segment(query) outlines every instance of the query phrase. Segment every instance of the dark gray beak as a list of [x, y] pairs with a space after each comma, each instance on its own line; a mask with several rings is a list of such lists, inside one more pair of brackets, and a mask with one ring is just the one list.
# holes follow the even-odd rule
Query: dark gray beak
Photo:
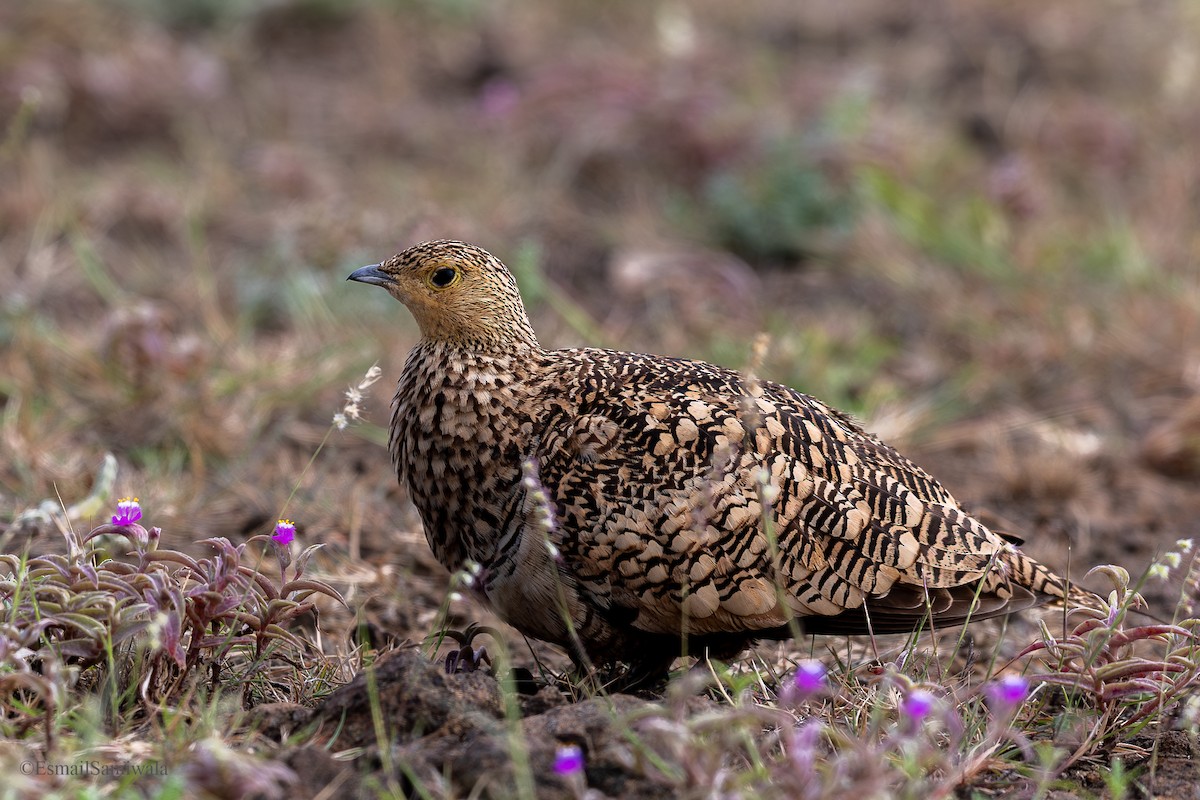
[[393, 278], [381, 270], [379, 264], [360, 267], [348, 276], [347, 280], [356, 281], [374, 285], [386, 286], [395, 282]]

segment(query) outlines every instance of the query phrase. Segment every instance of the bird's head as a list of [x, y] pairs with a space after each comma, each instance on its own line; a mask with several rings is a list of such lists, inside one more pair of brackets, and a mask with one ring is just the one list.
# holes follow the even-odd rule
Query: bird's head
[[379, 264], [362, 267], [347, 277], [351, 280], [381, 286], [408, 308], [416, 320], [425, 339], [468, 348], [487, 349], [509, 349], [538, 346], [513, 276], [501, 262], [485, 250], [459, 241], [438, 240], [415, 245]]

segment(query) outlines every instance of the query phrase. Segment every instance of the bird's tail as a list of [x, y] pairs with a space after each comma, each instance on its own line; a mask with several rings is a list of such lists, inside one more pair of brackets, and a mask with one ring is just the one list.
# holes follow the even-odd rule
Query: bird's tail
[[1078, 607], [1097, 609], [1103, 601], [1100, 596], [1079, 586], [1058, 574], [1039, 562], [1012, 547], [1006, 554], [1006, 562], [1011, 580], [1054, 603], [1064, 605], [1069, 609]]

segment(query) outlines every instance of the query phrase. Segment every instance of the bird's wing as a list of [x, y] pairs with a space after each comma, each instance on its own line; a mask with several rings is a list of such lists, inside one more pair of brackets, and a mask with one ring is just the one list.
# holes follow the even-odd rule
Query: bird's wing
[[853, 420], [808, 396], [778, 384], [746, 382], [740, 374], [699, 362], [590, 350], [563, 361], [569, 371], [555, 378], [572, 396], [548, 412], [540, 429], [535, 468], [553, 507], [556, 541], [587, 599], [647, 632], [676, 634], [683, 628], [699, 634], [777, 628], [800, 616], [810, 632], [908, 631], [928, 612], [949, 623], [1013, 610], [1014, 589], [1007, 575], [1013, 548], [959, 508], [952, 497], [932, 476], [862, 430]]

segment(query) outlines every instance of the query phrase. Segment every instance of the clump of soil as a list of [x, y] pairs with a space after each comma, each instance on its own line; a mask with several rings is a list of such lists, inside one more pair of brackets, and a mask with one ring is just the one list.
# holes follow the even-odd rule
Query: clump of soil
[[[310, 731], [305, 744], [280, 756], [301, 777], [296, 797], [314, 797], [336, 784], [342, 796], [374, 796], [372, 787], [391, 784], [411, 793], [415, 783], [455, 797], [481, 791], [484, 797], [504, 798], [518, 796], [518, 765], [524, 760], [538, 798], [576, 797], [572, 781], [581, 778], [602, 797], [658, 798], [670, 789], [664, 778], [635, 755], [624, 720], [634, 712], [650, 708], [652, 701], [622, 694], [570, 702], [554, 687], [543, 687], [537, 694], [520, 696], [512, 711], [520, 717], [508, 718], [501, 688], [495, 677], [482, 671], [448, 674], [413, 648], [392, 651], [313, 709], [287, 704], [273, 704], [256, 708], [255, 723], [265, 735], [283, 738], [301, 729]], [[561, 776], [553, 769], [559, 749], [573, 744], [583, 752], [585, 767], [582, 776]]]

